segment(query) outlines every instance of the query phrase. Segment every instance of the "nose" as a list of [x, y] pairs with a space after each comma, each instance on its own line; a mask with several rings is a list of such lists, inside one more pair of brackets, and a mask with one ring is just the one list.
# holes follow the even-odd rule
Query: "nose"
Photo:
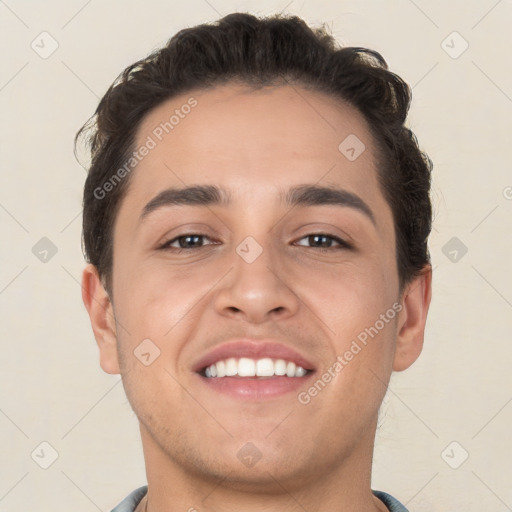
[[[219, 314], [233, 318], [239, 318], [251, 323], [258, 324], [271, 320], [284, 319], [295, 315], [300, 306], [300, 300], [292, 288], [294, 286], [289, 282], [289, 273], [285, 272], [283, 257], [269, 247], [265, 248], [256, 243], [253, 238], [246, 244], [242, 243], [234, 253], [232, 258], [233, 266], [226, 279], [221, 281], [224, 285], [218, 290], [215, 300], [215, 308]], [[262, 249], [261, 253], [253, 260], [253, 257]]]

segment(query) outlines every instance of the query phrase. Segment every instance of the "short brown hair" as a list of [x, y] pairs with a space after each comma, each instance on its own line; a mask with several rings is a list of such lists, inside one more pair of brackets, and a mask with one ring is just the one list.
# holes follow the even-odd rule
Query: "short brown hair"
[[383, 57], [377, 51], [356, 47], [340, 47], [324, 27], [312, 29], [299, 17], [277, 15], [263, 19], [244, 13], [233, 13], [212, 24], [204, 24], [179, 31], [165, 46], [126, 68], [109, 88], [101, 100], [94, 115], [78, 132], [75, 141], [86, 135], [91, 155], [91, 163], [84, 189], [83, 204], [83, 250], [87, 261], [95, 265], [110, 294], [111, 286], [114, 221], [129, 181], [129, 176], [120, 181], [105, 197], [98, 198], [97, 192], [129, 158], [134, 146], [136, 133], [143, 117], [151, 110], [170, 98], [194, 89], [208, 89], [234, 80], [257, 87], [287, 83], [299, 85], [347, 102], [356, 107], [366, 120], [374, 138], [379, 156], [378, 177], [383, 194], [393, 213], [396, 237], [396, 259], [401, 290], [430, 263], [427, 240], [431, 230], [432, 216], [430, 193], [432, 164], [428, 156], [420, 150], [414, 134], [404, 125], [411, 99], [411, 89], [400, 77], [390, 71]]

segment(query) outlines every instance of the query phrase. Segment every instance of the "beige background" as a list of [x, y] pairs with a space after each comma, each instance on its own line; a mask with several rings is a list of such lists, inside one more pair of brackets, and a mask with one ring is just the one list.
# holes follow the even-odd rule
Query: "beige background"
[[[216, 19], [235, 10], [264, 15], [283, 11], [301, 16], [311, 24], [327, 23], [341, 43], [374, 48], [383, 54], [392, 68], [414, 86], [410, 125], [435, 163], [433, 196], [436, 221], [430, 244], [434, 267], [434, 294], [422, 357], [410, 370], [393, 376], [382, 413], [375, 455], [373, 487], [391, 492], [414, 512], [482, 511], [503, 512], [512, 510], [511, 464], [512, 378], [511, 366], [512, 346], [512, 178], [510, 151], [512, 104], [511, 42], [512, 4], [511, 0], [453, 1], [400, 0], [392, 1], [233, 1], [229, 0], [153, 1], [50, 0], [45, 2], [0, 0], [1, 67], [0, 72], [0, 237], [1, 386], [0, 391], [0, 510], [4, 512], [71, 510], [81, 512], [107, 511], [129, 492], [146, 481], [136, 420], [124, 395], [119, 377], [102, 374], [88, 318], [80, 297], [79, 281], [84, 263], [81, 252], [81, 196], [85, 173], [73, 157], [73, 134], [93, 112], [101, 95], [123, 68], [164, 43], [180, 28]], [[58, 252], [45, 254], [43, 236], [51, 240]], [[46, 470], [39, 466], [51, 463], [54, 449], [59, 456]]]

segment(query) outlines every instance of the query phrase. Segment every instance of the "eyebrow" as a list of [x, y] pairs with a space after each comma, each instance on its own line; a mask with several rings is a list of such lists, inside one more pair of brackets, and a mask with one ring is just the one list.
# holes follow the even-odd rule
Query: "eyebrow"
[[[284, 194], [280, 193], [280, 200], [290, 207], [301, 206], [316, 206], [331, 205], [352, 208], [363, 214], [376, 226], [375, 216], [369, 206], [356, 194], [339, 188], [306, 184], [293, 187]], [[168, 188], [159, 193], [145, 205], [139, 219], [139, 223], [156, 210], [168, 206], [180, 205], [197, 206], [208, 206], [213, 205], [228, 206], [230, 202], [230, 195], [227, 190], [213, 185], [195, 185], [182, 188]]]

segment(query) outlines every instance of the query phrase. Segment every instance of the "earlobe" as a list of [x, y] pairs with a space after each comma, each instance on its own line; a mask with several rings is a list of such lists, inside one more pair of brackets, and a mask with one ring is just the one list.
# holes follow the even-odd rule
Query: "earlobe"
[[94, 265], [88, 264], [84, 270], [82, 276], [82, 299], [89, 315], [95, 338], [99, 348], [100, 356], [100, 365], [105, 372], [111, 374], [120, 374], [117, 345], [115, 322], [111, 300], [102, 283], [98, 273], [97, 269]]
[[393, 371], [403, 371], [413, 364], [422, 351], [424, 339], [424, 333], [428, 310], [430, 305], [432, 290], [432, 267], [428, 264], [424, 268], [419, 276], [414, 279], [406, 288], [403, 294], [402, 304], [403, 308], [398, 318], [398, 329], [395, 354], [394, 358], [393, 367]]

